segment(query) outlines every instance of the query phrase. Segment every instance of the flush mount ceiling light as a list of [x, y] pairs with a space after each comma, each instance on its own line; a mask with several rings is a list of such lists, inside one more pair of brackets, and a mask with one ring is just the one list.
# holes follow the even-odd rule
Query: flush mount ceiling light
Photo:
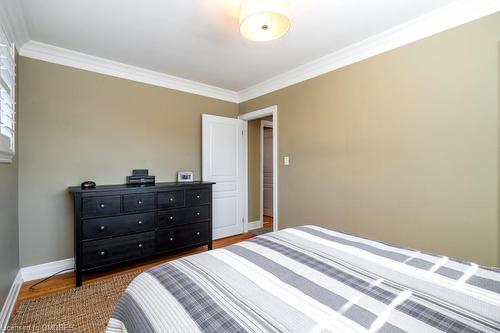
[[290, 27], [289, 10], [289, 0], [242, 0], [239, 19], [240, 23], [240, 31], [243, 36], [253, 41], [270, 41], [281, 37], [287, 33]]

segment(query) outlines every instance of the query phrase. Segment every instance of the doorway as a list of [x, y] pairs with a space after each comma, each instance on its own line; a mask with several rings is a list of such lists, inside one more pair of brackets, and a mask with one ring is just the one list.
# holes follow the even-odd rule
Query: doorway
[[265, 233], [273, 230], [273, 218], [274, 214], [273, 203], [273, 194], [274, 190], [273, 185], [273, 127], [272, 116], [271, 119], [266, 118], [260, 121], [260, 199], [260, 220], [264, 223], [261, 229], [253, 232], [255, 233]]
[[277, 144], [278, 132], [277, 123], [278, 111], [277, 106], [273, 106], [267, 108], [244, 114], [238, 118], [244, 121], [244, 154], [246, 160], [244, 164], [246, 168], [245, 173], [244, 192], [247, 196], [246, 200], [247, 204], [245, 215], [245, 230], [258, 235], [266, 232], [278, 230], [278, 162], [277, 158], [278, 154]]

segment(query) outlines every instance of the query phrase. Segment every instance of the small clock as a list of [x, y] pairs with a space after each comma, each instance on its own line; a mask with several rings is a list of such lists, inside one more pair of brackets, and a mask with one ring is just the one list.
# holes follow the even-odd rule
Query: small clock
[[86, 181], [81, 184], [81, 188], [84, 190], [89, 189], [95, 189], [96, 187], [96, 183], [92, 181]]

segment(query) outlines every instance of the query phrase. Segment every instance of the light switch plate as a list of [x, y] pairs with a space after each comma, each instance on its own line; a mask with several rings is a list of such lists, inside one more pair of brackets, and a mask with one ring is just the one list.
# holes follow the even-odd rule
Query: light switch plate
[[289, 156], [284, 156], [284, 165], [289, 165]]

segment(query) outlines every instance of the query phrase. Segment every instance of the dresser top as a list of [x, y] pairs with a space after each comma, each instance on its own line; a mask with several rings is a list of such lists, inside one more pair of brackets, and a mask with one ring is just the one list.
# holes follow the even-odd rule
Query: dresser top
[[212, 185], [216, 182], [192, 181], [194, 182], [169, 182], [157, 183], [149, 185], [129, 185], [125, 184], [115, 185], [99, 185], [92, 189], [83, 189], [79, 186], [73, 186], [68, 188], [70, 193], [92, 193], [101, 192], [118, 191], [130, 189], [137, 189], [160, 190], [164, 188], [166, 189], [175, 187], [178, 188], [197, 186], [204, 185]]

